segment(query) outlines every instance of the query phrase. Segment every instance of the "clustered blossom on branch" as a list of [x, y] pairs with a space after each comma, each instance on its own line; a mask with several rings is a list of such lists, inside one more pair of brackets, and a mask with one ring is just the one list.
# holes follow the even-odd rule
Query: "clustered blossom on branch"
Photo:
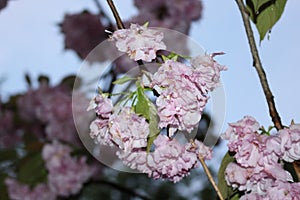
[[[133, 93], [125, 102], [131, 101], [133, 106], [126, 106], [119, 108], [113, 108], [111, 99], [109, 94], [99, 94], [91, 100], [88, 110], [94, 110], [97, 116], [90, 126], [90, 136], [98, 143], [103, 145], [114, 146], [118, 148], [117, 155], [123, 162], [123, 163], [131, 168], [147, 174], [155, 179], [168, 179], [174, 182], [178, 182], [184, 177], [189, 174], [190, 170], [196, 167], [198, 156], [204, 159], [211, 159], [211, 148], [206, 146], [201, 142], [196, 140], [191, 143], [182, 144], [173, 137], [179, 131], [187, 132], [189, 133], [198, 126], [204, 108], [209, 97], [208, 93], [218, 86], [220, 81], [220, 71], [226, 70], [226, 67], [218, 64], [213, 58], [216, 54], [199, 56], [192, 59], [190, 65], [173, 60], [165, 60], [154, 74], [147, 72], [148, 81], [141, 83], [137, 80], [137, 87], [141, 85], [140, 89]], [[163, 44], [163, 36], [161, 32], [144, 27], [133, 23], [129, 29], [124, 29], [115, 31], [112, 36], [119, 50], [127, 53], [132, 60], [141, 60], [149, 62], [156, 58], [156, 51], [167, 47]], [[155, 104], [146, 96], [144, 87], [157, 93], [158, 96]], [[138, 104], [144, 104], [146, 111], [137, 110]], [[156, 117], [159, 119], [159, 123], [154, 123]], [[165, 128], [167, 131], [167, 135], [163, 134]], [[159, 130], [157, 133], [152, 131]]]
[[156, 90], [160, 95], [157, 99], [156, 103], [158, 108], [158, 113], [160, 118], [159, 127], [164, 128], [169, 127], [171, 137], [177, 130], [186, 130], [190, 132], [197, 126], [201, 118], [202, 113], [208, 100], [207, 93], [219, 85], [220, 77], [220, 71], [225, 70], [227, 68], [216, 63], [210, 55], [206, 55], [204, 56], [199, 56], [191, 60], [193, 68], [177, 61], [169, 60], [164, 63], [153, 76], [153, 80], [150, 87]]
[[147, 27], [136, 24], [131, 24], [130, 29], [121, 29], [114, 32], [112, 36], [112, 39], [116, 40], [116, 46], [120, 52], [126, 52], [130, 58], [136, 61], [141, 60], [145, 61], [150, 62], [156, 57], [156, 52], [159, 50], [165, 50], [166, 48], [165, 44], [162, 41], [163, 37], [163, 33], [155, 30], [149, 29]]
[[229, 127], [223, 136], [224, 139], [228, 140], [228, 147], [230, 152], [235, 152], [234, 158], [236, 159], [236, 163], [230, 163], [225, 170], [225, 177], [227, 184], [237, 189], [246, 193], [241, 199], [251, 199], [255, 197], [261, 199], [290, 199], [289, 197], [300, 196], [300, 182], [294, 183], [291, 174], [283, 168], [282, 160], [289, 162], [300, 159], [300, 153], [299, 149], [300, 141], [300, 124], [294, 124], [287, 128], [281, 130], [275, 135], [258, 134], [259, 124], [253, 117], [247, 116], [235, 123], [230, 123]]

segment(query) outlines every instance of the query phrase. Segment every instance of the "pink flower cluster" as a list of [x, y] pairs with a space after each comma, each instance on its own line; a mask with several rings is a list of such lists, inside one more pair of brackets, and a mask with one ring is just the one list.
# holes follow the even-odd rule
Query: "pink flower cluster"
[[[90, 127], [91, 133], [91, 137], [101, 144], [118, 147], [117, 156], [122, 160], [124, 164], [131, 168], [147, 174], [149, 177], [168, 179], [174, 182], [181, 180], [184, 176], [188, 175], [190, 170], [196, 166], [197, 162], [197, 154], [201, 154], [206, 159], [211, 159], [211, 149], [207, 147], [202, 143], [197, 141], [195, 146], [192, 147], [190, 144], [182, 145], [179, 142], [164, 135], [160, 135], [155, 139], [154, 144], [155, 147], [153, 152], [146, 153], [147, 139], [149, 135], [149, 125], [145, 118], [137, 115], [130, 107], [125, 107], [118, 111], [113, 112], [111, 100], [101, 93], [93, 99], [88, 109], [94, 109], [98, 117], [92, 122]], [[97, 110], [97, 108], [102, 108], [101, 110]], [[102, 116], [105, 112], [105, 117]]]
[[225, 70], [225, 66], [222, 66], [213, 60], [212, 56], [207, 55], [203, 56], [199, 56], [191, 60], [193, 68], [187, 65], [173, 60], [169, 60], [164, 63], [153, 76], [153, 79], [150, 87], [156, 90], [160, 94], [156, 101], [158, 109], [158, 114], [160, 118], [159, 127], [164, 128], [168, 127], [170, 135], [171, 136], [178, 130], [191, 132], [198, 124], [201, 118], [202, 113], [208, 100], [208, 91], [211, 91], [218, 86], [220, 79], [220, 71]]
[[46, 183], [41, 183], [37, 185], [31, 189], [28, 185], [24, 185], [15, 180], [11, 178], [7, 178], [5, 182], [7, 186], [10, 199], [17, 200], [55, 200], [58, 196], [65, 197], [76, 194], [80, 191], [84, 183], [92, 176], [94, 168], [87, 165], [85, 157], [81, 157], [77, 159], [70, 156], [72, 149], [68, 146], [64, 145], [55, 141], [51, 144], [44, 145], [42, 152], [42, 158], [44, 159], [47, 170], [48, 170], [47, 181]]
[[119, 151], [117, 154], [123, 161], [126, 165], [133, 169], [136, 169], [144, 173], [148, 174], [148, 176], [157, 179], [161, 178], [163, 179], [167, 179], [175, 183], [181, 180], [185, 176], [189, 175], [190, 170], [197, 167], [197, 154], [201, 153], [199, 154], [205, 159], [211, 159], [211, 149], [207, 147], [202, 143], [198, 141], [196, 142], [196, 146], [192, 146], [189, 143], [185, 145], [180, 144], [176, 139], [172, 139], [164, 135], [160, 135], [154, 140], [155, 149], [153, 152], [149, 153], [142, 149], [137, 150], [130, 152], [123, 151]]
[[[300, 141], [300, 125], [292, 125], [288, 128], [279, 131], [278, 134], [269, 136], [267, 135], [258, 133], [259, 124], [253, 117], [247, 116], [235, 123], [230, 123], [229, 127], [222, 137], [228, 141], [228, 147], [230, 152], [235, 152], [236, 163], [230, 163], [225, 170], [225, 177], [227, 184], [241, 191], [247, 192], [243, 199], [250, 199], [256, 196], [260, 199], [276, 199], [284, 194], [285, 198], [278, 198], [281, 199], [285, 199], [288, 195], [299, 196], [300, 194], [299, 190], [293, 189], [299, 187], [299, 183], [293, 183], [293, 179], [290, 173], [284, 169], [281, 160], [292, 162], [300, 159], [299, 149]], [[277, 196], [276, 198], [271, 198]]]
[[130, 151], [136, 148], [141, 148], [147, 146], [147, 139], [149, 132], [149, 125], [144, 118], [139, 116], [129, 107], [125, 107], [118, 113], [112, 113], [113, 109], [111, 100], [99, 93], [92, 101], [88, 109], [94, 109], [98, 117], [91, 123], [90, 128], [90, 136], [95, 139], [95, 141], [101, 144], [112, 146], [116, 145], [119, 148], [126, 151]]
[[148, 29], [147, 27], [135, 24], [131, 24], [130, 29], [122, 29], [118, 30], [113, 33], [112, 38], [116, 41], [116, 45], [119, 51], [127, 53], [130, 58], [136, 61], [141, 60], [149, 62], [156, 58], [156, 52], [159, 50], [165, 50], [166, 47], [162, 40], [163, 38], [163, 33], [152, 29]]
[[48, 184], [50, 189], [56, 194], [60, 196], [67, 196], [75, 194], [79, 192], [82, 187], [83, 183], [85, 182], [92, 176], [93, 172], [86, 162], [86, 157], [73, 158], [70, 154], [72, 150], [71, 148], [65, 145], [61, 144], [57, 142], [53, 142], [52, 144], [48, 144], [44, 145], [42, 152], [42, 156], [45, 162], [46, 167], [48, 171]]

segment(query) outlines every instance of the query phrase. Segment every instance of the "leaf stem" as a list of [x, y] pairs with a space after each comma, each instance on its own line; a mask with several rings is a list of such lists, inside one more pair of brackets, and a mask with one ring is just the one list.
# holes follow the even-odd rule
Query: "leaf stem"
[[207, 175], [208, 178], [216, 192], [220, 200], [224, 200], [224, 198], [223, 198], [221, 193], [216, 183], [213, 178], [213, 177], [208, 168], [205, 162], [203, 157], [199, 154], [197, 156], [204, 170]]
[[263, 89], [268, 106], [269, 110], [269, 113], [271, 117], [275, 127], [278, 130], [283, 129], [283, 126], [279, 115], [276, 108], [274, 100], [274, 97], [269, 86], [267, 78], [261, 62], [259, 54], [256, 45], [248, 14], [244, 5], [243, 0], [236, 0], [236, 2], [241, 13], [248, 40], [251, 51], [251, 52], [253, 59], [253, 65], [255, 68], [259, 77], [261, 85]]

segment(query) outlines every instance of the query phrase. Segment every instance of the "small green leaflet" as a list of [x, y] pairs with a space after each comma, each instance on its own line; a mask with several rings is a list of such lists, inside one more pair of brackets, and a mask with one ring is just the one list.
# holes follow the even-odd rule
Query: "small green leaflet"
[[228, 152], [227, 152], [224, 157], [221, 163], [220, 168], [218, 174], [218, 188], [219, 188], [224, 199], [228, 199], [232, 200], [239, 199], [239, 195], [237, 191], [234, 191], [232, 187], [227, 185], [227, 183], [225, 179], [225, 171], [229, 163], [234, 162], [235, 160], [235, 158]]
[[42, 182], [46, 182], [47, 178], [47, 169], [46, 169], [44, 161], [42, 157], [41, 152], [36, 152], [29, 154], [21, 160], [17, 176], [17, 179], [22, 183], [30, 185], [32, 187]]
[[255, 24], [260, 36], [260, 40], [261, 42], [264, 38], [267, 32], [270, 31], [275, 24], [280, 18], [284, 10], [285, 5], [287, 0], [246, 0], [247, 8], [250, 13], [251, 20], [252, 20], [254, 24]]
[[151, 147], [154, 141], [157, 137], [158, 136], [160, 131], [158, 127], [158, 122], [157, 111], [155, 106], [145, 94], [144, 92], [144, 88], [143, 88], [140, 86], [138, 86], [137, 89], [137, 102], [135, 106], [135, 111], [136, 113], [141, 115], [146, 118], [146, 119], [149, 123], [149, 130], [150, 132], [148, 137], [147, 148], [147, 152], [150, 152]]
[[129, 81], [134, 80], [137, 78], [133, 78], [128, 76], [123, 76], [122, 78], [118, 79], [112, 83], [115, 84], [123, 84]]

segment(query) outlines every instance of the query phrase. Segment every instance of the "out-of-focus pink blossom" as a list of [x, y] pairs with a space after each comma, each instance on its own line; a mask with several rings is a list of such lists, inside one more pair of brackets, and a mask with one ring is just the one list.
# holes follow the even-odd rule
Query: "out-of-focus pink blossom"
[[33, 188], [32, 189], [27, 185], [22, 184], [15, 180], [10, 178], [5, 179], [5, 183], [8, 189], [8, 192], [10, 199], [15, 200], [55, 200], [56, 198], [56, 193], [51, 190], [50, 189], [47, 184], [42, 183], [37, 185]]
[[[60, 26], [61, 27], [61, 31], [65, 36], [65, 48], [74, 50], [81, 59], [85, 59], [88, 54], [99, 44], [104, 40], [108, 38], [105, 32], [105, 28], [101, 22], [99, 16], [90, 13], [86, 11], [76, 14], [66, 14], [63, 21]], [[101, 61], [106, 56], [101, 56], [100, 53], [97, 58]], [[105, 54], [105, 50], [101, 53]]]
[[292, 125], [288, 128], [283, 129], [278, 132], [278, 135], [281, 139], [281, 145], [282, 159], [288, 162], [292, 162], [295, 160], [300, 160], [300, 124], [296, 124]]
[[[150, 2], [141, 0], [135, 0], [135, 6], [139, 8], [140, 14], [133, 18], [138, 19], [140, 18], [144, 20], [138, 23], [144, 23], [147, 21], [151, 21], [151, 26], [167, 28], [179, 31], [188, 34], [189, 28], [192, 21], [197, 20], [201, 17], [202, 9], [202, 2], [198, 0], [175, 0], [161, 1], [155, 0]], [[187, 28], [179, 28], [183, 26]]]
[[62, 85], [59, 85], [55, 87], [51, 87], [48, 85], [42, 84], [36, 89], [31, 89], [26, 93], [18, 98], [17, 104], [21, 117], [26, 120], [32, 122], [38, 122], [46, 127], [40, 134], [39, 137], [45, 137], [50, 140], [61, 140], [73, 144], [79, 145], [80, 143], [75, 126], [72, 113], [72, 104], [71, 91]]
[[152, 171], [151, 176], [155, 179], [161, 178], [170, 180], [174, 182], [180, 181], [181, 179], [189, 174], [189, 171], [197, 166], [197, 157], [195, 153], [187, 151], [187, 147], [180, 144], [179, 142], [164, 135], [159, 135], [154, 142], [155, 148], [154, 152], [149, 155], [148, 160], [148, 164]]
[[0, 149], [4, 148], [12, 148], [21, 143], [22, 139], [22, 132], [14, 123], [13, 117], [13, 112], [9, 110], [2, 110], [1, 101], [0, 104]]
[[156, 58], [156, 52], [159, 50], [165, 50], [166, 47], [162, 40], [163, 40], [163, 33], [156, 30], [150, 29], [144, 26], [140, 26], [136, 24], [131, 24], [130, 29], [121, 29], [114, 32], [111, 38], [116, 41], [116, 45], [119, 51], [124, 52], [128, 54], [130, 58], [136, 61], [141, 60], [149, 62]]
[[82, 187], [83, 183], [87, 181], [91, 176], [93, 172], [86, 162], [86, 157], [75, 158], [71, 157], [70, 153], [71, 153], [72, 149], [65, 145], [61, 144], [57, 142], [53, 142], [52, 144], [48, 144], [44, 145], [42, 152], [42, 156], [45, 162], [48, 173], [48, 184], [51, 190], [57, 194], [61, 196], [66, 196], [73, 195], [79, 192]]
[[7, 5], [8, 0], [0, 0], [0, 10], [6, 7]]
[[132, 111], [130, 107], [124, 107], [120, 113], [116, 113], [111, 116], [109, 122], [109, 133], [112, 141], [121, 149], [125, 151], [131, 151], [136, 148], [141, 148], [147, 146], [147, 138], [149, 134], [149, 125], [144, 117], [139, 116]]

